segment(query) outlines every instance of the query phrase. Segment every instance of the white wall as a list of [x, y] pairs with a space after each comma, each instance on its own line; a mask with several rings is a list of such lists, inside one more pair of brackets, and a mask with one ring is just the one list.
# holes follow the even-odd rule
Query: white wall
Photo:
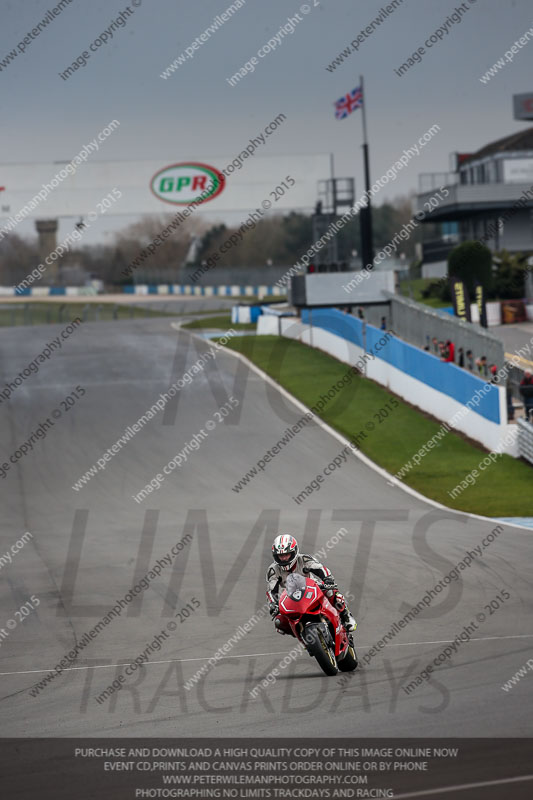
[[[383, 291], [395, 293], [395, 272], [390, 270], [379, 270], [372, 272], [313, 273], [305, 275], [306, 306], [340, 305], [382, 302], [387, 301]], [[360, 282], [351, 284], [351, 282], [356, 280]]]
[[279, 320], [277, 316], [264, 314], [257, 319], [257, 335], [279, 335], [278, 324], [279, 326]]

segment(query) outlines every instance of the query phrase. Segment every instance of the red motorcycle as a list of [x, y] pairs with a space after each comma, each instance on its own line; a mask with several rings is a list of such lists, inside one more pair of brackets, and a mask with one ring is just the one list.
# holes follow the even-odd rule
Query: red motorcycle
[[338, 611], [330, 602], [319, 585], [313, 580], [298, 574], [290, 574], [287, 579], [286, 586], [279, 599], [279, 615], [286, 619], [294, 635], [305, 647], [310, 656], [314, 657], [326, 675], [333, 676], [340, 670], [346, 672], [356, 670], [358, 663], [352, 635], [347, 632], [341, 622]]

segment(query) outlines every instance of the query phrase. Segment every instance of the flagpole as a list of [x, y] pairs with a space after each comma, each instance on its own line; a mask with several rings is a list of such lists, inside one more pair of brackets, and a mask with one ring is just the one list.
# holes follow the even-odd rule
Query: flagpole
[[367, 132], [365, 103], [364, 80], [363, 76], [360, 76], [360, 80], [361, 92], [363, 98], [362, 109], [362, 115], [363, 137], [363, 141], [366, 146], [367, 142]]
[[370, 199], [370, 179], [369, 156], [366, 117], [366, 94], [364, 88], [364, 81], [363, 76], [360, 76], [360, 83], [363, 102], [362, 103], [363, 148], [365, 183], [365, 188], [367, 195], [367, 206], [361, 210], [360, 215], [361, 247], [363, 268], [373, 264], [374, 255], [373, 242], [372, 219], [372, 211]]

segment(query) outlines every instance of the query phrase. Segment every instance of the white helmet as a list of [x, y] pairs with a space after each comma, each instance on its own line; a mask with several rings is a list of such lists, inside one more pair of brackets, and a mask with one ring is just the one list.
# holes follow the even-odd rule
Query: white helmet
[[294, 565], [298, 556], [299, 550], [297, 540], [292, 536], [288, 534], [279, 534], [273, 542], [272, 549], [273, 557], [275, 561], [280, 567], [284, 571], [290, 572]]

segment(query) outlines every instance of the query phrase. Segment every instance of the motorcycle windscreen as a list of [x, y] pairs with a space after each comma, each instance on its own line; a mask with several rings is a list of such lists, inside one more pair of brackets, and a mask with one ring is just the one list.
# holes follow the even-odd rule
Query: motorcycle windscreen
[[297, 573], [291, 573], [287, 578], [285, 589], [290, 598], [295, 601], [300, 601], [304, 595], [307, 584], [306, 579], [301, 575]]

